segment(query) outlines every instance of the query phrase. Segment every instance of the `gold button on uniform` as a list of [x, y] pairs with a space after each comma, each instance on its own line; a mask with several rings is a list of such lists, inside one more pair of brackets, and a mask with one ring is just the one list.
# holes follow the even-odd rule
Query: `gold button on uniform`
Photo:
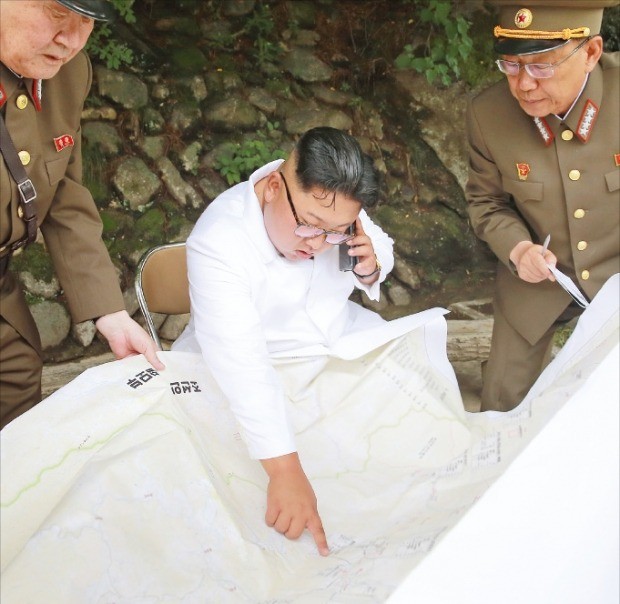
[[561, 137], [564, 141], [568, 141], [572, 140], [574, 135], [572, 131], [570, 130], [565, 130], [561, 133]]
[[579, 180], [580, 176], [580, 171], [575, 169], [574, 169], [570, 171], [568, 175], [570, 179], [574, 181]]
[[28, 97], [24, 94], [20, 94], [16, 99], [16, 104], [17, 108], [21, 110], [25, 109], [28, 105]]
[[586, 241], [579, 241], [577, 245], [577, 249], [581, 251], [585, 250], [587, 248], [588, 244]]
[[23, 150], [23, 151], [18, 152], [18, 155], [21, 161], [21, 162], [24, 166], [29, 164], [31, 159], [29, 152]]
[[581, 274], [581, 278], [584, 280], [588, 280], [590, 275], [590, 274], [588, 270], [583, 270]]
[[582, 209], [577, 209], [576, 211], [575, 209], [574, 216], [575, 218], [580, 219], [584, 217], [585, 215], [585, 211]]
[[23, 211], [21, 205], [17, 207], [17, 214], [20, 219], [23, 218]]

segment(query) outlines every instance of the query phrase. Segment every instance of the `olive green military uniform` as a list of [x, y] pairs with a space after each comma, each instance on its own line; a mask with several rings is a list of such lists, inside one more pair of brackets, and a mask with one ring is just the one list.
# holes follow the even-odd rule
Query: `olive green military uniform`
[[[73, 321], [80, 322], [122, 310], [124, 305], [115, 270], [101, 238], [101, 221], [90, 193], [82, 185], [81, 134], [80, 123], [82, 107], [91, 85], [92, 71], [87, 57], [82, 51], [52, 78], [41, 82], [18, 78], [0, 62], [0, 110], [29, 178], [33, 181], [37, 194], [36, 205], [39, 225], [61, 284]], [[7, 272], [0, 279], [0, 401], [1, 421], [3, 425], [40, 400], [40, 381], [41, 365], [39, 336], [20, 287], [11, 273]], [[0, 258], [5, 257], [11, 244], [25, 237], [27, 227], [18, 214], [18, 189], [3, 159], [0, 165]], [[37, 89], [40, 84], [40, 99]]]
[[620, 145], [619, 53], [602, 56], [576, 103], [563, 121], [553, 115], [535, 119], [527, 115], [512, 96], [505, 80], [474, 97], [468, 108], [467, 122], [470, 157], [470, 176], [466, 189], [470, 219], [476, 234], [488, 244], [499, 259], [494, 303], [495, 321], [491, 355], [484, 380], [483, 409], [508, 410], [520, 402], [540, 373], [544, 356], [558, 319], [571, 315], [571, 297], [556, 283], [549, 281], [532, 284], [519, 279], [509, 259], [510, 252], [519, 241], [530, 240], [541, 245], [547, 234], [551, 235], [551, 249], [558, 259], [558, 268], [572, 278], [590, 300], [610, 276], [619, 271]]

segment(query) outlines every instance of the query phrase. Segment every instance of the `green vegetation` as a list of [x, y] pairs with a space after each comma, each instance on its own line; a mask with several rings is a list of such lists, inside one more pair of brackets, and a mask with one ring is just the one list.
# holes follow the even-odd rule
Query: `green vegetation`
[[[126, 44], [119, 42], [113, 35], [112, 28], [109, 23], [104, 23], [97, 26], [91, 35], [86, 46], [86, 50], [91, 57], [97, 58], [106, 64], [109, 69], [117, 69], [123, 65], [131, 65], [134, 58], [133, 52]], [[135, 23], [136, 19], [133, 9], [134, 0], [110, 0], [111, 3], [127, 24], [131, 24]]]
[[215, 167], [231, 186], [249, 177], [254, 170], [271, 161], [285, 157], [285, 153], [279, 148], [277, 143], [268, 134], [274, 132], [278, 124], [267, 123], [267, 135], [260, 130], [254, 138], [245, 139], [242, 143], [234, 143], [226, 147], [216, 160]]
[[257, 53], [256, 58], [259, 66], [263, 67], [267, 64], [275, 61], [281, 53], [281, 49], [276, 41], [272, 41], [275, 25], [271, 10], [266, 4], [260, 3], [249, 18], [245, 28], [250, 38], [254, 40], [254, 45]]
[[620, 50], [620, 5], [613, 7], [609, 7], [604, 10], [603, 21], [601, 27], [601, 32], [604, 42], [604, 48], [606, 52], [612, 52]]
[[563, 325], [557, 329], [554, 335], [553, 340], [553, 344], [559, 348], [563, 347], [569, 338], [572, 334], [574, 330], [574, 325], [571, 321], [571, 323]]
[[416, 45], [407, 44], [402, 53], [395, 59], [395, 67], [400, 68], [411, 68], [425, 75], [430, 84], [437, 82], [446, 86], [459, 79], [461, 75], [461, 67], [469, 58], [473, 48], [473, 43], [469, 33], [470, 24], [462, 15], [456, 14], [451, 2], [444, 0], [426, 0], [422, 2], [415, 2], [415, 8], [418, 20], [423, 24], [423, 29], [428, 31], [425, 43]]

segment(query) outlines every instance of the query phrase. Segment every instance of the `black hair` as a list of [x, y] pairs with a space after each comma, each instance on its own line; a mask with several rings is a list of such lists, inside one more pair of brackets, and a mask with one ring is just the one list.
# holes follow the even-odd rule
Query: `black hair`
[[372, 207], [377, 203], [379, 192], [379, 175], [370, 156], [364, 153], [355, 138], [340, 130], [329, 127], [316, 127], [305, 132], [296, 145], [296, 175], [304, 192], [318, 186], [323, 189], [326, 197], [330, 194], [340, 193], [361, 203], [364, 208]]

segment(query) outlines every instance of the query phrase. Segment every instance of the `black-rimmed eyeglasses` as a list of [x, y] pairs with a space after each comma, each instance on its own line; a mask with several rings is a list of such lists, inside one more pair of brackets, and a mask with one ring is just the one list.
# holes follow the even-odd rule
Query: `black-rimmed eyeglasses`
[[552, 77], [555, 73], [555, 68], [567, 60], [573, 55], [585, 44], [591, 39], [587, 37], [565, 57], [556, 63], [534, 63], [524, 64], [498, 59], [495, 62], [501, 72], [509, 76], [517, 76], [522, 67], [530, 77], [537, 79], [546, 79]]
[[300, 221], [291, 198], [288, 186], [285, 178], [282, 172], [279, 172], [285, 188], [287, 198], [297, 225], [294, 230], [294, 234], [299, 237], [308, 239], [320, 236], [325, 236], [325, 241], [330, 244], [335, 245], [342, 244], [355, 236], [346, 232], [333, 231], [324, 229], [317, 226], [309, 225]]

